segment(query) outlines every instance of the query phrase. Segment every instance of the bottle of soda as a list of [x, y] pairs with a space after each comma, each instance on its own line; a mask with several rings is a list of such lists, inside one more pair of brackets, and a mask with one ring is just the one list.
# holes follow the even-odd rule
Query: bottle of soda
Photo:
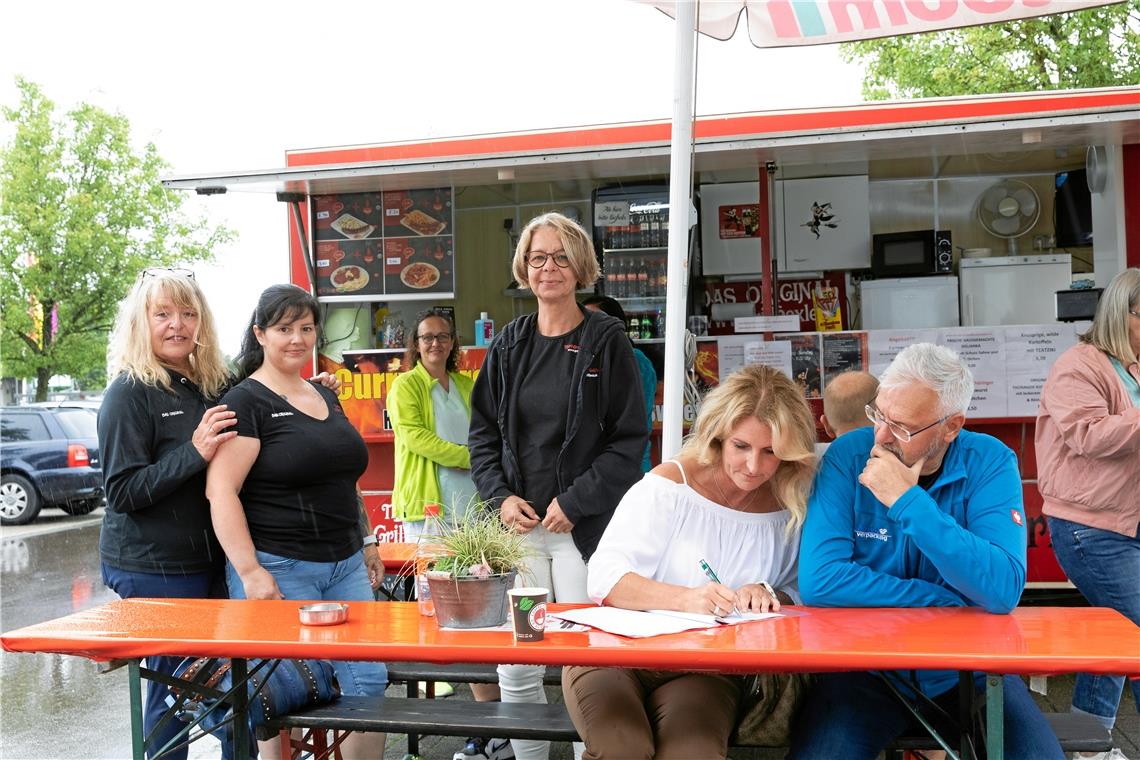
[[636, 340], [640, 339], [640, 318], [635, 314], [628, 316], [627, 336], [632, 340]]
[[648, 340], [656, 337], [654, 327], [653, 321], [649, 313], [643, 313], [640, 322], [640, 337], [644, 340]]
[[425, 532], [421, 537], [416, 550], [414, 563], [415, 567], [415, 587], [418, 610], [422, 616], [435, 616], [435, 610], [427, 574], [436, 558], [442, 555], [442, 547], [435, 543], [427, 531], [437, 526], [440, 518], [440, 506], [436, 504], [427, 504], [424, 509], [425, 525]]
[[626, 272], [622, 258], [615, 256], [611, 258], [612, 262], [610, 267], [612, 271], [612, 290], [609, 294], [615, 298], [625, 298]]

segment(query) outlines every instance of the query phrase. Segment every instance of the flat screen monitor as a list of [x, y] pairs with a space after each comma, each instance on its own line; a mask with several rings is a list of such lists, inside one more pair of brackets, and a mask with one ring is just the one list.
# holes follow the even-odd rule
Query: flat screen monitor
[[1081, 169], [1055, 174], [1054, 218], [1056, 245], [1061, 248], [1092, 245], [1093, 239], [1091, 204], [1091, 196], [1086, 179], [1086, 170]]

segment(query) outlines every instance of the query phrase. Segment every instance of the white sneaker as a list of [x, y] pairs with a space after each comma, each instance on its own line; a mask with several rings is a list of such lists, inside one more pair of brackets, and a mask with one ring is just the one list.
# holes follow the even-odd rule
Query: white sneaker
[[1114, 747], [1110, 751], [1097, 753], [1089, 755], [1078, 752], [1072, 754], [1072, 760], [1128, 760], [1120, 748]]
[[467, 740], [464, 750], [457, 752], [453, 755], [453, 760], [514, 760], [515, 756], [509, 739], [493, 739], [472, 738]]

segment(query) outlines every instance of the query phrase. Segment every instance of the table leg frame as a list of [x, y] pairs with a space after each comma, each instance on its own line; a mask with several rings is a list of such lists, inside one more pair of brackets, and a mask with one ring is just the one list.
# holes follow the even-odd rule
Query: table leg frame
[[1001, 674], [986, 674], [986, 695], [987, 757], [991, 760], [1004, 760], [1004, 680]]
[[[142, 682], [145, 678], [156, 684], [177, 685], [189, 692], [211, 696], [219, 700], [212, 709], [222, 709], [227, 701], [232, 707], [232, 716], [222, 723], [230, 722], [233, 726], [234, 760], [250, 760], [249, 746], [248, 697], [246, 685], [250, 678], [247, 659], [242, 658], [231, 658], [231, 689], [224, 694], [214, 689], [180, 680], [143, 668], [139, 659], [128, 660], [128, 681], [131, 717], [132, 751], [133, 760], [146, 760], [145, 746], [147, 740], [142, 697]], [[196, 736], [190, 736], [191, 732], [203, 721], [205, 716], [200, 716], [181, 730], [181, 735], [160, 749], [159, 756], [189, 744], [207, 735], [205, 731]], [[267, 661], [255, 668], [255, 672], [266, 665]]]

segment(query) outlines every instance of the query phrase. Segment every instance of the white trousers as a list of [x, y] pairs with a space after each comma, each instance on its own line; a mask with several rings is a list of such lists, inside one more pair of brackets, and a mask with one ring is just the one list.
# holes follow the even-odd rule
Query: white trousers
[[[526, 561], [527, 567], [516, 579], [516, 586], [535, 586], [550, 589], [550, 602], [577, 603], [589, 603], [586, 586], [586, 565], [574, 543], [570, 533], [554, 534], [539, 525], [525, 536], [530, 553]], [[543, 682], [544, 667], [528, 665], [499, 665], [497, 669], [502, 702], [547, 703]], [[517, 760], [548, 760], [550, 742], [512, 739], [511, 743]]]

